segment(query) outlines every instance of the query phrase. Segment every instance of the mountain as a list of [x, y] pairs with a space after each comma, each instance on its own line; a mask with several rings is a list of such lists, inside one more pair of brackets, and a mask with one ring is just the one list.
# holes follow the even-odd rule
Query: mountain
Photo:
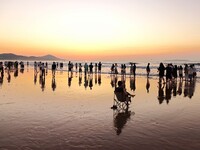
[[4, 54], [0, 54], [0, 60], [42, 60], [40, 61], [45, 60], [63, 60], [52, 55], [38, 56], [40, 57], [32, 56], [26, 56], [18, 55], [10, 53], [2, 53]]

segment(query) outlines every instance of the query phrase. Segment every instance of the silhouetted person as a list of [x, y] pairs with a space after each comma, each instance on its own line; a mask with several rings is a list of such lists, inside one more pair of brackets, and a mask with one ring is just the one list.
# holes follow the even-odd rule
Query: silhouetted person
[[14, 64], [14, 68], [17, 69], [18, 69], [18, 64], [19, 66], [18, 61], [15, 61]]
[[102, 65], [102, 63], [100, 61], [98, 64], [98, 72], [101, 73]]
[[90, 75], [91, 74], [93, 73], [93, 66], [92, 61], [89, 66]]
[[177, 79], [177, 71], [178, 69], [176, 64], [173, 69], [173, 72], [172, 73], [175, 80]]
[[121, 64], [121, 74], [125, 74], [126, 72], [126, 65], [125, 64]]
[[3, 77], [4, 75], [4, 71], [3, 62], [0, 62], [0, 76]]
[[125, 87], [125, 83], [122, 81], [118, 81], [118, 87], [116, 87], [114, 92], [116, 93], [114, 94], [118, 93], [122, 93], [124, 96], [124, 101], [127, 101], [128, 102], [129, 100], [130, 102], [129, 98], [128, 100], [127, 99], [128, 96], [134, 97], [136, 95], [133, 95], [126, 91]]
[[79, 64], [75, 63], [75, 68], [77, 72], [78, 66], [78, 65]]
[[130, 63], [131, 67], [130, 65], [130, 73], [132, 76], [132, 73], [135, 77], [136, 73], [136, 67], [135, 63]]
[[181, 81], [183, 78], [183, 67], [180, 65], [179, 69], [178, 67], [179, 77]]
[[146, 68], [147, 76], [148, 77], [149, 77], [150, 71], [150, 64], [149, 62]]
[[0, 85], [2, 85], [3, 84], [4, 72], [3, 62], [0, 62]]
[[82, 73], [82, 65], [83, 64], [79, 63], [79, 73]]
[[115, 69], [115, 65], [113, 64], [112, 63], [111, 70], [111, 74], [114, 73]]
[[136, 73], [136, 64], [134, 62], [133, 69], [133, 74], [135, 77]]
[[56, 70], [56, 64], [57, 63], [53, 62], [52, 67], [52, 76], [55, 76]]
[[148, 94], [149, 92], [150, 84], [149, 79], [147, 76], [146, 88]]
[[62, 69], [64, 65], [61, 61], [60, 65], [60, 69]]
[[117, 66], [118, 66], [116, 62], [114, 66], [115, 66], [114, 72], [116, 73], [114, 74], [118, 74]]
[[166, 82], [170, 80], [171, 82], [172, 78], [172, 67], [169, 63], [166, 68]]
[[38, 72], [37, 71], [37, 62], [35, 60], [34, 65], [34, 71]]
[[160, 63], [158, 70], [159, 72], [159, 81], [160, 83], [163, 79], [163, 82], [166, 82], [164, 81], [165, 67], [163, 63]]
[[88, 72], [88, 64], [86, 62], [84, 66], [84, 70], [85, 76]]
[[189, 81], [191, 82], [193, 79], [193, 65], [190, 65], [188, 68], [188, 73]]
[[20, 65], [20, 69], [24, 69], [24, 64], [21, 60]]
[[184, 69], [185, 76], [185, 80], [189, 79], [188, 78], [188, 66], [189, 65], [185, 64]]

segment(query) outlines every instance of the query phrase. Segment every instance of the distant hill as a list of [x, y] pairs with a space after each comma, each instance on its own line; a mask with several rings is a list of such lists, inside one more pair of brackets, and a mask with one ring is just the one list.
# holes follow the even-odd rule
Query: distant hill
[[26, 56], [18, 55], [10, 53], [2, 53], [4, 54], [0, 54], [0, 60], [42, 60], [40, 61], [45, 60], [63, 60], [52, 55], [38, 56], [40, 57], [32, 56]]

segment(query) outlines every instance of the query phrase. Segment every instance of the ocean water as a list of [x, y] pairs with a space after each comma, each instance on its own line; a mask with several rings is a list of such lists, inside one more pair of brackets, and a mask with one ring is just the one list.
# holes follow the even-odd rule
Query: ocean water
[[[86, 76], [77, 72], [67, 73], [66, 61], [63, 70], [57, 71], [54, 79], [50, 70], [47, 71], [45, 78], [40, 78], [40, 73], [35, 73], [32, 66], [32, 61], [29, 66], [23, 70], [12, 70], [9, 74], [6, 70], [4, 77], [0, 83], [0, 149], [16, 150], [39, 149], [79, 149], [138, 149], [142, 150], [150, 149], [154, 150], [161, 149], [169, 150], [173, 149], [188, 150], [200, 148], [200, 101], [199, 97], [200, 81], [198, 77], [191, 82], [177, 80], [171, 83], [159, 84], [159, 80], [156, 74], [156, 70], [158, 63], [151, 63], [152, 71], [148, 79], [145, 73], [146, 63], [137, 64], [138, 68], [136, 77], [128, 75], [111, 75], [109, 62], [103, 64], [102, 74], [94, 74]], [[114, 103], [114, 87], [118, 80], [124, 80], [127, 91], [135, 95], [128, 109], [124, 109], [119, 107], [115, 110], [111, 109]]]
[[[140, 61], [142, 62], [138, 61], [137, 62], [131, 61], [131, 62], [136, 63], [136, 74], [139, 76], [146, 76], [146, 67], [149, 62], [151, 71], [150, 76], [158, 76], [158, 69], [160, 62], [164, 62], [163, 63], [166, 67], [168, 63], [171, 63], [178, 66], [182, 65], [183, 68], [184, 66], [184, 64], [195, 64], [195, 67], [197, 72], [198, 78], [200, 75], [200, 61], [184, 60], [165, 60], [161, 61], [156, 60], [148, 62]], [[118, 69], [117, 69], [120, 75], [121, 69], [121, 64], [125, 64], [126, 66], [126, 74], [130, 74], [130, 65], [130, 61], [102, 61], [102, 74], [107, 74], [111, 73], [111, 68], [112, 64], [117, 63]], [[73, 71], [76, 72], [75, 67], [75, 63], [81, 63], [82, 65], [82, 70], [84, 70], [84, 64], [87, 63], [88, 65], [92, 62], [92, 63], [94, 67], [94, 64], [99, 62], [100, 61], [70, 61], [72, 62], [74, 66]], [[64, 61], [54, 61], [59, 64], [62, 63], [64, 64], [63, 68], [58, 67], [57, 70], [60, 71], [68, 71], [68, 62], [70, 62], [66, 60]], [[49, 67], [50, 70], [52, 65], [53, 61], [41, 61], [45, 63], [47, 62]], [[34, 61], [29, 61], [29, 66], [32, 67], [34, 66]], [[25, 61], [24, 60], [25, 66], [27, 61]], [[13, 61], [12, 59], [11, 61]], [[18, 62], [20, 62], [19, 60]], [[38, 60], [37, 62], [39, 62]], [[94, 68], [93, 69], [94, 71]]]

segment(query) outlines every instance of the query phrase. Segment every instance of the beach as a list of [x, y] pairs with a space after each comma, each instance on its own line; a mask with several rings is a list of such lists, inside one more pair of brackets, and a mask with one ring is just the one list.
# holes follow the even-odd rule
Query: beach
[[[200, 81], [197, 77], [194, 82], [190, 83], [184, 81], [180, 82], [179, 77], [173, 85], [164, 84], [159, 84], [158, 76], [150, 76], [149, 78], [139, 75], [135, 77], [128, 75], [124, 76], [120, 75], [114, 76], [107, 73], [88, 75], [85, 77], [83, 72], [82, 76], [77, 72], [70, 73], [61, 70], [56, 72], [55, 78], [52, 77], [51, 69], [48, 71], [44, 81], [40, 80], [38, 72], [37, 79], [32, 67], [25, 67], [24, 72], [19, 71], [17, 76], [14, 76], [14, 72], [10, 73], [10, 80], [8, 80], [6, 72], [3, 82], [0, 86], [1, 97], [0, 100], [0, 149], [134, 149], [147, 149], [151, 146], [151, 149], [180, 149], [184, 150], [191, 149], [198, 149], [200, 146], [200, 114], [199, 110], [200, 104], [199, 97]], [[127, 111], [119, 111], [111, 109], [114, 98], [114, 88], [113, 83], [123, 79], [125, 80], [127, 91], [136, 96], [132, 98], [132, 101]]]

